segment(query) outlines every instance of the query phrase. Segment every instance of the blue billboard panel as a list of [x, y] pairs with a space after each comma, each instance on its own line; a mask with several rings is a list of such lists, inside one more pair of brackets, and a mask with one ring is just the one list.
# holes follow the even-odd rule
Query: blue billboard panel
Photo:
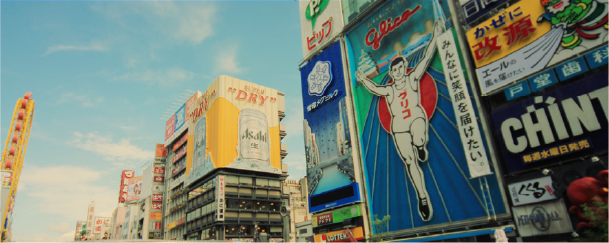
[[602, 47], [597, 49], [586, 54], [585, 53], [585, 57], [587, 61], [590, 68], [591, 69], [593, 69], [602, 66], [607, 66], [609, 58], [608, 57], [608, 52], [609, 46], [604, 46]]
[[564, 63], [565, 64], [558, 65], [555, 69], [557, 73], [560, 80], [561, 81], [565, 81], [578, 75], [585, 73], [588, 69], [588, 68], [585, 61], [584, 62], [584, 57], [578, 57], [580, 58], [573, 59]]
[[[470, 124], [477, 124], [476, 100], [465, 98], [464, 92], [471, 93], [472, 88], [467, 81], [470, 76], [460, 64], [462, 57], [451, 21], [448, 1], [420, 0], [416, 1], [387, 1], [359, 24], [346, 33], [346, 43], [356, 117], [358, 122], [362, 158], [370, 215], [380, 218], [391, 215], [386, 229], [378, 230], [372, 227], [375, 234], [414, 231], [419, 231], [423, 228], [437, 228], [462, 226], [469, 223], [487, 221], [487, 214], [508, 216], [497, 173], [476, 178], [470, 178], [471, 169], [469, 161], [486, 152], [486, 141], [472, 141], [472, 134], [484, 134], [483, 129], [474, 129]], [[482, 192], [480, 183], [487, 183], [490, 189]], [[466, 149], [478, 148], [480, 153], [467, 153]], [[468, 129], [458, 129], [466, 124]], [[446, 52], [453, 47], [455, 52]]]
[[352, 183], [352, 184], [321, 193], [322, 194], [312, 195], [308, 198], [309, 206], [309, 213], [314, 213], [338, 207], [348, 204], [361, 201], [358, 183]]
[[492, 118], [497, 134], [498, 143], [502, 151], [503, 159], [509, 173], [517, 172], [554, 162], [563, 161], [559, 158], [583, 156], [607, 151], [607, 141], [608, 125], [607, 115], [608, 73], [606, 68], [567, 85], [492, 112]]
[[505, 89], [504, 90], [507, 100], [509, 101], [518, 97], [526, 96], [527, 95], [531, 93], [527, 80], [524, 80], [509, 87]]
[[[356, 182], [352, 156], [350, 126], [347, 114], [345, 84], [340, 43], [336, 42], [317, 56], [313, 58], [301, 69], [302, 91], [304, 111], [304, 127], [305, 149], [307, 169], [307, 176], [310, 196], [324, 193], [339, 188], [350, 185]], [[343, 205], [339, 203], [332, 206], [338, 206]]]
[[176, 132], [182, 128], [182, 127], [185, 123], [185, 105], [187, 104], [185, 104], [175, 112], [175, 130]]
[[557, 77], [555, 73], [554, 74], [554, 69], [550, 69], [546, 71], [545, 71], [530, 78], [529, 81], [531, 87], [531, 91], [533, 92], [537, 92], [537, 91], [551, 86], [559, 82]]

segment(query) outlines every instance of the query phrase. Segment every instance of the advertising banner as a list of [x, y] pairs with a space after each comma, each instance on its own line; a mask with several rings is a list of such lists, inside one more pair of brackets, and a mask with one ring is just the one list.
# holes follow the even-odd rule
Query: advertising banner
[[187, 132], [178, 140], [177, 140], [173, 146], [173, 147], [172, 151], [174, 152], [179, 148], [186, 143], [186, 142], [188, 138], [188, 132]]
[[299, 1], [301, 27], [303, 50], [303, 55], [305, 58], [317, 50], [330, 41], [331, 38], [342, 31], [343, 25], [341, 10], [341, 2], [334, 0], [308, 0], [304, 1]]
[[343, 230], [335, 231], [322, 234], [315, 234], [315, 242], [356, 242], [364, 239], [363, 227], [352, 228]]
[[[352, 155], [350, 127], [346, 104], [347, 103], [340, 42], [336, 42], [310, 60], [305, 66], [300, 69], [304, 112], [304, 128], [305, 150], [309, 191], [309, 196], [317, 195], [334, 189], [349, 185], [356, 181]], [[333, 205], [337, 208], [342, 205]], [[309, 205], [313, 207], [317, 205]]]
[[164, 175], [165, 173], [165, 167], [163, 166], [155, 166], [154, 169], [153, 173], [156, 174]]
[[163, 200], [163, 194], [152, 194], [152, 201], [155, 202], [162, 202]]
[[607, 113], [608, 71], [604, 69], [564, 86], [494, 111], [491, 114], [497, 136], [498, 144], [501, 149], [505, 165], [509, 173], [512, 173], [546, 164], [559, 162], [558, 158], [564, 158], [570, 156], [586, 155], [607, 151], [607, 136], [608, 130]]
[[225, 200], [225, 178], [222, 174], [217, 177], [218, 183], [217, 181], [216, 194], [216, 202], [218, 206], [216, 217], [216, 221], [224, 221]]
[[89, 232], [93, 230], [93, 225], [95, 221], [94, 217], [95, 209], [95, 205], [93, 201], [89, 204], [88, 208], [86, 226], [86, 230]]
[[104, 226], [110, 223], [111, 217], [95, 217], [93, 232], [94, 234], [98, 234], [101, 233], [103, 225]]
[[[346, 34], [346, 41], [356, 115], [358, 123], [370, 213], [381, 218], [391, 215], [386, 232], [416, 230], [421, 227], [435, 228], [478, 220], [486, 222], [487, 214], [506, 215], [507, 210], [496, 175], [486, 175], [493, 171], [488, 162], [484, 132], [477, 123], [479, 119], [475, 101], [468, 97], [472, 89], [469, 84], [469, 75], [460, 64], [462, 59], [458, 39], [450, 21], [448, 1], [421, 1], [389, 1], [376, 10]], [[494, 212], [490, 211], [487, 205], [493, 205]], [[483, 190], [481, 185], [488, 186], [490, 190]]]
[[163, 144], [157, 143], [156, 146], [155, 153], [155, 157], [166, 157], [167, 153], [167, 151], [164, 146]]
[[224, 75], [220, 75], [194, 104], [191, 111], [190, 131], [194, 131], [189, 137], [189, 141], [193, 141], [192, 152], [187, 154], [192, 154], [192, 164], [187, 164], [187, 185], [200, 178], [214, 169], [225, 167], [281, 174], [280, 140], [279, 131], [278, 91]]
[[360, 205], [352, 205], [354, 206], [343, 207], [343, 208], [326, 213], [317, 215], [312, 217], [313, 227], [317, 227], [321, 225], [331, 224], [338, 223], [342, 223], [346, 219], [353, 218], [361, 216]]
[[127, 198], [128, 191], [128, 187], [129, 179], [134, 177], [135, 172], [132, 170], [123, 170], [121, 174], [121, 179], [119, 193], [119, 203], [121, 203], [126, 202]]
[[553, 185], [552, 180], [550, 176], [543, 177], [534, 179], [521, 182], [509, 184], [508, 188], [512, 199], [513, 206], [517, 206], [534, 203], [555, 199], [557, 199]]
[[166, 123], [165, 134], [165, 142], [167, 143], [174, 134], [175, 130], [175, 114], [171, 116]]
[[126, 202], [130, 202], [132, 201], [139, 200], [142, 188], [142, 176], [140, 176], [129, 179], [128, 184], [128, 190], [127, 195]]
[[511, 6], [502, 12], [474, 27], [467, 32], [467, 37], [476, 68], [476, 73], [483, 96], [534, 73], [540, 71], [561, 61], [592, 49], [607, 42], [607, 2], [595, 0], [575, 2], [571, 1], [561, 0], [559, 1], [521, 1]]
[[512, 208], [514, 220], [518, 229], [519, 235], [523, 237], [554, 234], [565, 233], [569, 233], [573, 232], [572, 224], [563, 199], [559, 199], [542, 203], [516, 207]]

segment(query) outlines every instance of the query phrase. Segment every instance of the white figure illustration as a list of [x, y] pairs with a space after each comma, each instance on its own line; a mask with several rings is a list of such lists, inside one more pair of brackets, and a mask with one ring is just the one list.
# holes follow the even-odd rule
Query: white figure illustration
[[386, 98], [389, 110], [391, 114], [391, 132], [395, 145], [407, 171], [407, 174], [415, 189], [418, 199], [418, 207], [421, 218], [425, 221], [429, 221], [433, 215], [433, 209], [425, 184], [424, 175], [417, 161], [426, 162], [428, 157], [427, 147], [428, 135], [428, 122], [426, 114], [420, 102], [419, 83], [428, 67], [435, 50], [436, 39], [443, 31], [444, 22], [441, 18], [435, 23], [433, 36], [426, 49], [424, 56], [412, 71], [408, 73], [408, 62], [404, 57], [400, 56], [396, 57], [391, 63], [389, 69], [389, 74], [393, 81], [391, 84], [384, 85], [380, 85], [367, 78], [365, 74], [358, 70], [356, 76], [358, 82], [362, 82], [367, 89], [373, 94], [377, 96], [383, 96]]

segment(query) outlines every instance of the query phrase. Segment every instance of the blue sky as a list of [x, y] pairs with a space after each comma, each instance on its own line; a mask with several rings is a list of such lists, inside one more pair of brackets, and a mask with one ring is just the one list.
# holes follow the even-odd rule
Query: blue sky
[[298, 63], [303, 58], [298, 1], [158, 2], [83, 2], [69, 1], [27, 2], [1, 1], [1, 106], [0, 137], [4, 146], [16, 100], [31, 91], [36, 104], [34, 119], [17, 195], [13, 218], [13, 241], [72, 241], [77, 220], [85, 219], [89, 199], [95, 199], [97, 216], [110, 216], [117, 204], [120, 170], [133, 169], [140, 175], [144, 163], [153, 159], [155, 143], [164, 141], [165, 120], [159, 119], [165, 111], [185, 90], [205, 90], [218, 75], [224, 74], [246, 80], [284, 92], [286, 97], [286, 117], [283, 121], [287, 126], [288, 134], [284, 141], [288, 146], [288, 155], [283, 162], [289, 164], [290, 179], [303, 178], [305, 161], [302, 128], [302, 103]]

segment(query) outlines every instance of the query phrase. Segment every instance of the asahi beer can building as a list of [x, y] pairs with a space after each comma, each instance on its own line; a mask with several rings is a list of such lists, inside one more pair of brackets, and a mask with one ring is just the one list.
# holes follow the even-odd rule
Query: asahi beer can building
[[265, 114], [261, 111], [249, 108], [241, 109], [241, 113], [239, 117], [239, 143], [237, 148], [240, 159], [245, 162], [256, 164], [260, 166], [270, 166], [270, 149], [269, 132], [267, 119]]

